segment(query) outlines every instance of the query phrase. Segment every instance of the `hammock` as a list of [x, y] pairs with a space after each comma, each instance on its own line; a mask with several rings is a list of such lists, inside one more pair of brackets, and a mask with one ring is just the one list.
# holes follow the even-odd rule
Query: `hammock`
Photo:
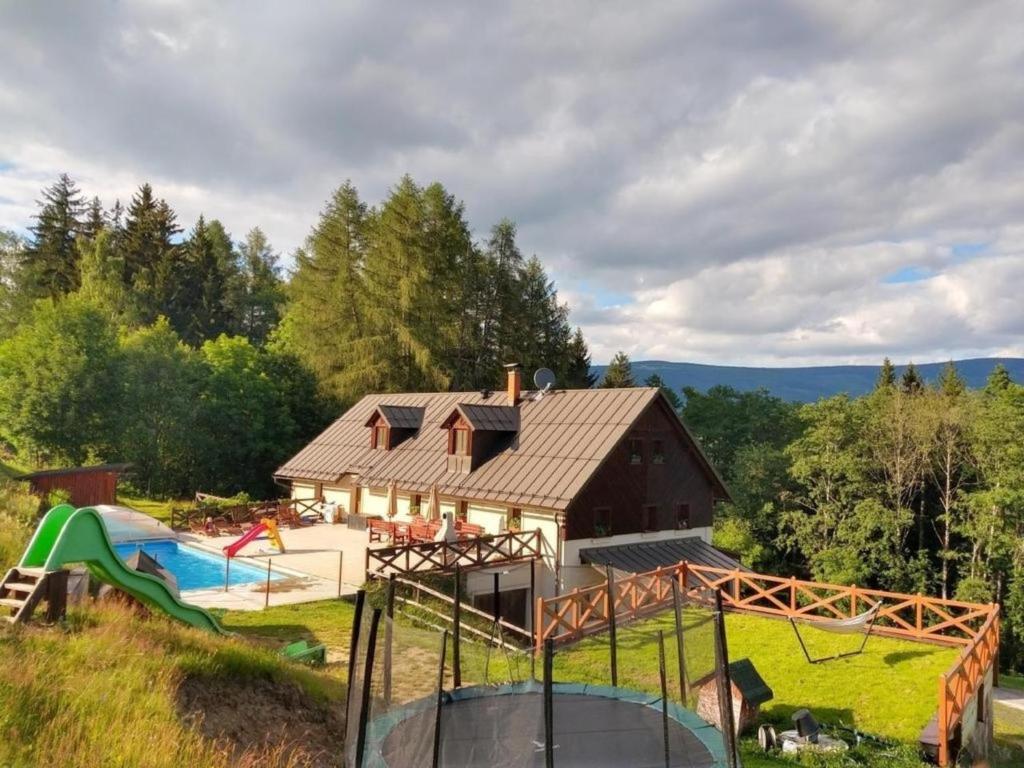
[[[789, 617], [790, 624], [793, 628], [805, 657], [809, 663], [814, 663], [856, 655], [862, 653], [881, 608], [881, 603], [877, 603], [868, 610], [856, 616], [843, 619], [824, 619], [812, 620], [801, 617]], [[854, 634], [863, 633], [864, 637], [860, 647], [855, 651], [850, 651], [827, 657], [813, 659], [810, 655], [798, 627], [798, 622], [807, 624], [828, 632], [843, 634]]]

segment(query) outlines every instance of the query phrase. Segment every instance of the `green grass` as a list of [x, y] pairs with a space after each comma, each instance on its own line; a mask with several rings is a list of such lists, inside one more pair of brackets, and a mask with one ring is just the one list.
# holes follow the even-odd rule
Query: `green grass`
[[[20, 767], [54, 765], [70, 768], [105, 766], [227, 768], [234, 765], [295, 766], [293, 759], [270, 751], [241, 755], [224, 745], [206, 738], [184, 718], [179, 706], [179, 688], [186, 679], [232, 691], [235, 686], [297, 686], [317, 706], [337, 708], [345, 687], [335, 678], [280, 661], [275, 654], [250, 643], [221, 638], [185, 628], [164, 619], [143, 620], [130, 609], [109, 605], [71, 612], [63, 628], [24, 627], [0, 633], [0, 658], [4, 658], [4, 673], [0, 678], [0, 765]], [[244, 711], [246, 701], [237, 701], [237, 708]]]
[[1024, 677], [1001, 673], [999, 676], [999, 687], [1024, 691]]
[[0, 459], [0, 479], [8, 479], [25, 473], [29, 471], [28, 468], [19, 465], [10, 459]]
[[190, 507], [192, 502], [175, 500], [162, 501], [132, 496], [118, 496], [118, 503], [130, 507], [153, 517], [165, 524], [170, 525], [171, 512], [172, 508]]

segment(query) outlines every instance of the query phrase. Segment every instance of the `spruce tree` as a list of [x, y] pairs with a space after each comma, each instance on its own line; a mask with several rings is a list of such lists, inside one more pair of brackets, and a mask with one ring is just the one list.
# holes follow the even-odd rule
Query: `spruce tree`
[[600, 388], [628, 388], [636, 386], [632, 371], [630, 359], [622, 350], [615, 354], [605, 372], [604, 376], [599, 385]]
[[131, 293], [139, 320], [145, 324], [151, 323], [159, 314], [170, 315], [177, 291], [175, 280], [182, 270], [176, 262], [179, 248], [173, 240], [181, 231], [176, 222], [176, 216], [167, 203], [155, 197], [149, 183], [143, 185], [132, 199], [127, 211], [123, 228], [116, 237], [117, 248], [123, 264], [125, 284]]
[[181, 250], [181, 257], [176, 260], [169, 276], [172, 287], [166, 309], [172, 326], [186, 343], [197, 347], [206, 340], [215, 338], [227, 330], [226, 313], [224, 302], [226, 278], [222, 271], [221, 261], [224, 256], [217, 251], [224, 248], [222, 227], [212, 228], [201, 215]]
[[989, 392], [993, 393], [1006, 391], [1014, 383], [1006, 367], [1002, 363], [998, 363], [988, 377], [985, 388]]
[[591, 372], [592, 366], [590, 353], [581, 329], [577, 327], [571, 339], [567, 353], [567, 360], [565, 370], [562, 379], [563, 385], [567, 388], [589, 389], [597, 382], [597, 376]]
[[239, 247], [240, 275], [241, 290], [235, 312], [238, 331], [257, 345], [264, 344], [278, 323], [284, 299], [284, 287], [280, 274], [278, 258], [261, 229], [257, 227], [251, 230]]
[[881, 368], [880, 369], [876, 380], [875, 389], [878, 390], [894, 388], [896, 384], [896, 375], [895, 368], [889, 358], [885, 357]]
[[81, 219], [83, 208], [80, 192], [68, 174], [62, 174], [55, 183], [43, 191], [35, 223], [30, 229], [32, 236], [24, 257], [24, 267], [20, 273], [22, 283], [19, 287], [34, 298], [63, 296], [77, 289], [79, 284], [78, 253], [75, 242], [82, 229]]
[[94, 196], [87, 206], [81, 228], [81, 235], [88, 240], [92, 240], [107, 226], [101, 201], [99, 198]]
[[646, 387], [659, 387], [664, 394], [675, 411], [680, 413], [684, 404], [678, 394], [665, 384], [665, 383], [658, 373], [654, 373], [647, 378], [644, 383]]
[[936, 382], [936, 389], [948, 398], [958, 398], [966, 392], [967, 388], [966, 383], [960, 375], [953, 361], [949, 360], [942, 368]]
[[900, 388], [903, 393], [913, 395], [921, 393], [924, 389], [925, 383], [913, 362], [909, 363], [900, 380]]

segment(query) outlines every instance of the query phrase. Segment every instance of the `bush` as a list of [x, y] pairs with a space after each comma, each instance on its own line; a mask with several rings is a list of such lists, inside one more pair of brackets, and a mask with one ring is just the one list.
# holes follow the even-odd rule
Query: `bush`
[[0, 570], [5, 570], [15, 564], [20, 558], [26, 546], [39, 515], [40, 507], [39, 499], [29, 492], [25, 484], [7, 480], [0, 479]]

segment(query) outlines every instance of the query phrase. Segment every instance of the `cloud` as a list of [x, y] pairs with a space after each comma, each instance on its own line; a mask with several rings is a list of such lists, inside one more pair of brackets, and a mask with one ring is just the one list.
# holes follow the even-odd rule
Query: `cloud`
[[464, 201], [478, 237], [504, 215], [518, 221], [523, 250], [537, 253], [550, 268], [601, 361], [621, 346], [636, 356], [739, 363], [876, 361], [880, 356], [938, 360], [951, 354], [1024, 353], [1013, 305], [1024, 259], [1024, 173], [1024, 5], [1006, 2], [904, 4], [823, 2], [651, 2], [628, 4], [303, 3], [289, 5], [203, 2], [77, 3], [4, 3], [0, 18], [0, 227], [26, 227], [41, 187], [66, 169], [90, 195], [126, 200], [141, 181], [151, 181], [188, 227], [200, 212], [219, 217], [237, 237], [258, 223], [286, 254], [302, 241], [331, 190], [348, 177], [374, 202], [406, 171], [422, 182], [439, 180]]

